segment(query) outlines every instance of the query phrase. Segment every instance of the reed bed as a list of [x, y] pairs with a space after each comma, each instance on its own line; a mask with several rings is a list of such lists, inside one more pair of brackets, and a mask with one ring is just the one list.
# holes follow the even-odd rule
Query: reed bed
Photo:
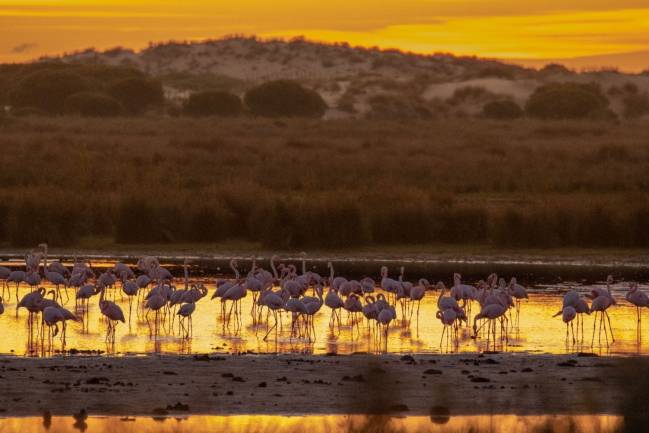
[[0, 126], [0, 243], [15, 246], [33, 245], [45, 240], [53, 245], [73, 246], [83, 238], [110, 238], [119, 243], [215, 242], [231, 239], [259, 242], [266, 246], [292, 248], [344, 248], [366, 245], [443, 243], [527, 247], [649, 247], [649, 188], [649, 128], [641, 122], [617, 123], [460, 120], [438, 122], [424, 121], [377, 122], [369, 120], [292, 120], [142, 117], [99, 120], [61, 117], [6, 119]]

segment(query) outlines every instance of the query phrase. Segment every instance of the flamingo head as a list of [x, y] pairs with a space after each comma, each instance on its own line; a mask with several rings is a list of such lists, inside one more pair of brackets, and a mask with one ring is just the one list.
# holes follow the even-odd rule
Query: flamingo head
[[613, 284], [614, 280], [612, 275], [608, 275], [606, 280], [607, 284]]

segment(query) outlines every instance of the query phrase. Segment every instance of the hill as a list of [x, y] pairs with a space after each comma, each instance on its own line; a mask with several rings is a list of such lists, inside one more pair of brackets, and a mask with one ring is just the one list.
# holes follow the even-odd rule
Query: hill
[[[469, 57], [458, 57], [448, 54], [421, 55], [393, 50], [353, 47], [348, 44], [322, 44], [301, 39], [285, 40], [263, 40], [253, 37], [235, 37], [199, 42], [174, 42], [155, 44], [139, 52], [124, 48], [116, 48], [101, 52], [91, 49], [44, 61], [57, 60], [74, 63], [94, 63], [134, 67], [162, 79], [170, 99], [183, 100], [193, 91], [211, 89], [228, 90], [240, 94], [254, 84], [275, 79], [293, 79], [319, 91], [329, 105], [328, 117], [400, 117], [465, 116], [479, 113], [483, 105], [491, 100], [509, 98], [521, 104], [537, 86], [550, 82], [571, 81], [583, 83], [597, 82], [605, 91], [631, 83], [641, 92], [649, 91], [649, 74], [626, 74], [611, 70], [578, 72], [556, 65], [548, 65], [539, 70], [494, 60]], [[621, 113], [621, 104], [612, 98], [612, 109]]]

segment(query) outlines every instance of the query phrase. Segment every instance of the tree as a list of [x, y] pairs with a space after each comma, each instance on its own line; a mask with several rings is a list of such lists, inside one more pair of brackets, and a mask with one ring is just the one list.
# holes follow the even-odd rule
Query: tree
[[107, 90], [108, 95], [119, 101], [129, 114], [140, 114], [151, 107], [161, 105], [164, 100], [164, 95], [161, 83], [155, 80], [143, 78], [126, 78], [115, 83], [109, 86]]
[[530, 116], [545, 119], [574, 119], [603, 116], [609, 112], [608, 108], [609, 102], [602, 92], [598, 84], [556, 83], [539, 86], [529, 98], [525, 107], [526, 113]]
[[13, 106], [20, 108], [29, 107], [41, 110], [49, 114], [59, 114], [63, 112], [64, 104], [67, 97], [74, 94], [88, 90], [90, 87], [89, 83], [80, 75], [70, 71], [62, 70], [51, 70], [45, 69], [30, 74], [20, 81], [10, 96], [10, 101]]
[[519, 118], [523, 116], [523, 111], [519, 105], [513, 101], [509, 100], [499, 100], [497, 101], [493, 101], [488, 103], [483, 106], [482, 113], [483, 117], [489, 118], [491, 119], [506, 120]]
[[69, 114], [75, 114], [88, 117], [107, 117], [116, 116], [122, 114], [124, 109], [121, 103], [115, 99], [105, 94], [94, 92], [80, 92], [68, 97], [65, 102], [65, 112]]
[[208, 116], [212, 115], [219, 116], [239, 116], [243, 111], [243, 105], [239, 97], [231, 93], [220, 91], [206, 91], [204, 92], [192, 93], [185, 105], [183, 110], [185, 114], [195, 116]]
[[251, 89], [246, 93], [244, 99], [245, 103], [252, 113], [260, 116], [273, 117], [311, 117], [318, 118], [324, 115], [326, 108], [326, 104], [322, 98], [317, 92], [305, 88], [296, 82], [288, 80], [278, 80], [265, 83]]

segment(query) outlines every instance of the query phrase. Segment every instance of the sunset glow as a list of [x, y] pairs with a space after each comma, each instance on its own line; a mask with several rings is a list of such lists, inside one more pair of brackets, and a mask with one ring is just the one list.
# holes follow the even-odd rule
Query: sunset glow
[[[0, 62], [15, 62], [92, 47], [103, 49], [119, 46], [142, 49], [150, 42], [173, 40], [202, 40], [237, 33], [267, 37], [289, 37], [303, 35], [309, 39], [328, 42], [343, 41], [356, 45], [396, 48], [423, 53], [443, 52], [510, 59], [562, 59], [587, 56], [601, 56], [592, 61], [607, 66], [607, 55], [644, 51], [649, 45], [649, 9], [645, 1], [625, 0], [616, 2], [571, 0], [530, 1], [525, 3], [509, 0], [491, 2], [476, 0], [449, 1], [445, 0], [373, 1], [368, 0], [315, 2], [284, 0], [273, 2], [246, 0], [234, 2], [192, 0], [184, 2], [137, 0], [132, 2], [109, 0], [103, 2], [0, 0]], [[649, 67], [647, 52], [625, 64], [625, 69], [640, 70]]]

